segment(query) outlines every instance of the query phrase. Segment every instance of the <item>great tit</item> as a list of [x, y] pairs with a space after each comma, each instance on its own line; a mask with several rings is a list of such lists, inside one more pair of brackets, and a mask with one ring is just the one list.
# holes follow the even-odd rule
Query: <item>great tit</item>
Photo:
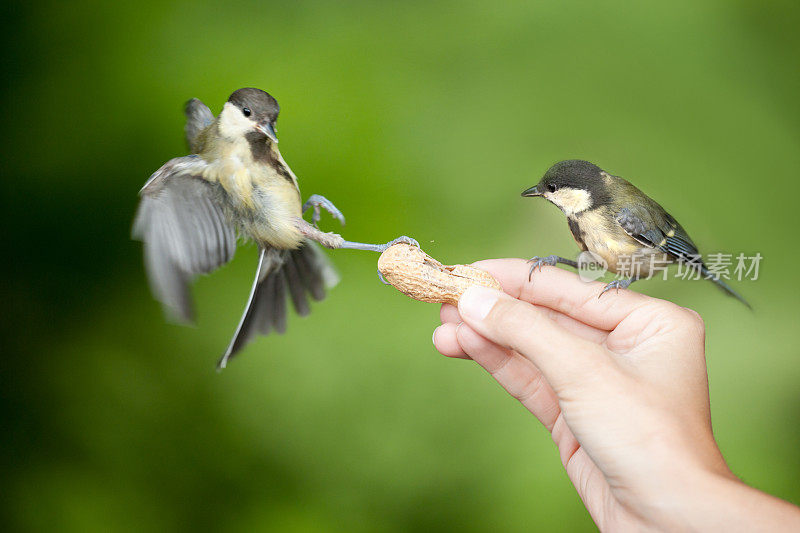
[[[657, 267], [679, 262], [694, 270], [704, 277], [713, 281], [727, 293], [750, 307], [742, 297], [718, 277], [711, 274], [701, 258], [696, 246], [681, 225], [660, 205], [626, 180], [608, 173], [590, 162], [581, 160], [566, 160], [555, 164], [546, 172], [538, 184], [522, 192], [522, 197], [542, 197], [559, 207], [566, 216], [571, 233], [582, 250], [592, 252], [611, 272], [625, 274], [628, 278], [615, 280], [605, 286], [600, 295], [611, 289], [624, 289], [637, 279], [649, 277]], [[578, 268], [578, 262], [554, 255], [532, 258], [531, 276], [536, 268], [559, 263]]]
[[[133, 228], [133, 237], [144, 242], [145, 263], [152, 290], [170, 317], [186, 322], [194, 319], [189, 284], [197, 275], [211, 272], [233, 259], [238, 237], [254, 241], [259, 249], [257, 270], [245, 309], [233, 336], [217, 367], [222, 368], [256, 334], [285, 331], [287, 315], [286, 291], [299, 315], [310, 313], [307, 293], [315, 300], [324, 299], [326, 289], [338, 283], [338, 275], [314, 242], [329, 248], [346, 248], [381, 252], [396, 241], [417, 245], [415, 240], [404, 236], [382, 245], [351, 242], [334, 233], [324, 233], [317, 228], [321, 207], [344, 224], [344, 216], [331, 202], [319, 195], [312, 195], [303, 205], [295, 175], [280, 154], [275, 126], [279, 112], [278, 102], [265, 91], [254, 88], [242, 88], [232, 93], [217, 118], [198, 98], [186, 103], [186, 136], [191, 155], [171, 159], [154, 173], [140, 191], [141, 199]], [[311, 224], [301, 217], [310, 208], [313, 212]]]

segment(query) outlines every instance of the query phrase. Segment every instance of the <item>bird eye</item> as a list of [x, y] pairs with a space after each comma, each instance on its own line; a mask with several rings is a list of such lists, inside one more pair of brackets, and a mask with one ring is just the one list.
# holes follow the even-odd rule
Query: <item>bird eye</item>
[[547, 190], [552, 193], [556, 191], [557, 187], [554, 183], [549, 183], [547, 186]]
[[249, 117], [251, 114], [251, 110], [248, 108], [246, 107], [242, 109], [244, 116]]

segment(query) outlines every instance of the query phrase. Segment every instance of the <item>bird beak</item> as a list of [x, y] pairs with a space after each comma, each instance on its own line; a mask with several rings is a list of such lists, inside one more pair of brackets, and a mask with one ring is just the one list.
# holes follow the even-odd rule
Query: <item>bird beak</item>
[[523, 197], [531, 197], [542, 196], [542, 192], [539, 190], [538, 185], [530, 188], [522, 192], [521, 195]]
[[278, 143], [277, 135], [273, 126], [271, 123], [267, 122], [268, 123], [262, 123], [255, 125], [256, 129], [267, 136], [273, 143]]

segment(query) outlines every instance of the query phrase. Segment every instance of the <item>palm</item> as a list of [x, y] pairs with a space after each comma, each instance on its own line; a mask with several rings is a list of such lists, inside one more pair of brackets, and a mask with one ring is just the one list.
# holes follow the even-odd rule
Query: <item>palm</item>
[[[620, 402], [620, 396], [611, 394], [605, 396], [606, 400], [598, 402], [596, 397], [590, 396], [558, 401], [553, 393], [554, 403], [553, 408], [557, 414], [552, 433], [567, 473], [596, 522], [603, 529], [617, 530], [626, 525], [634, 525], [638, 520], [628, 509], [634, 487], [630, 486], [628, 479], [638, 479], [637, 472], [628, 472], [616, 458], [632, 455], [641, 445], [639, 427], [625, 402]], [[656, 306], [646, 306], [627, 316], [614, 330], [609, 332], [601, 345], [606, 348], [608, 357], [642, 382], [658, 386], [657, 379], [666, 369], [655, 358], [663, 354], [666, 348], [674, 345], [677, 341], [674, 337], [678, 330], [665, 328], [661, 309]], [[541, 373], [534, 366], [530, 366], [528, 379]], [[630, 361], [647, 360], [648, 364], [634, 367]], [[579, 440], [573, 432], [572, 427], [576, 428]]]
[[[702, 350], [687, 350], [693, 335], [702, 335], [702, 324], [693, 313], [671, 304], [626, 291], [596, 298], [603, 285], [582, 283], [571, 273], [553, 268], [535, 273], [532, 282], [528, 282], [525, 262], [516, 260], [484, 261], [476, 265], [494, 274], [510, 296], [535, 304], [566, 336], [582, 343], [578, 351], [561, 354], [568, 361], [593, 352], [581, 365], [576, 378], [564, 382], [550, 383], [530, 359], [491, 342], [460, 322], [458, 311], [452, 306], [443, 306], [441, 334], [437, 329], [436, 346], [445, 355], [472, 358], [493, 375], [501, 385], [539, 419], [552, 435], [567, 473], [596, 522], [601, 527], [635, 522], [635, 516], [629, 511], [662, 466], [631, 462], [630, 457], [645, 456], [642, 449], [689, 438], [709, 428], [707, 384]], [[678, 384], [680, 392], [668, 390], [666, 395], [652, 394], [653, 398], [667, 397], [675, 400], [668, 405], [650, 405], [627, 401], [632, 395], [673, 389]], [[673, 423], [666, 425], [654, 425], [653, 410], [667, 411]], [[703, 379], [697, 380], [698, 368]]]

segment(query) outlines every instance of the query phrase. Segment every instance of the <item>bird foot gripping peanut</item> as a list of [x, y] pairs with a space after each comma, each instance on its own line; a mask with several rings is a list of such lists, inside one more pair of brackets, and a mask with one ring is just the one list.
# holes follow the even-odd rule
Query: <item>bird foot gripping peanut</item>
[[501, 290], [499, 282], [487, 272], [468, 265], [444, 265], [431, 257], [419, 248], [408, 244], [400, 243], [390, 247], [378, 258], [378, 270], [387, 282], [406, 295], [416, 300], [425, 302], [457, 304], [460, 297], [469, 286], [481, 286]]

